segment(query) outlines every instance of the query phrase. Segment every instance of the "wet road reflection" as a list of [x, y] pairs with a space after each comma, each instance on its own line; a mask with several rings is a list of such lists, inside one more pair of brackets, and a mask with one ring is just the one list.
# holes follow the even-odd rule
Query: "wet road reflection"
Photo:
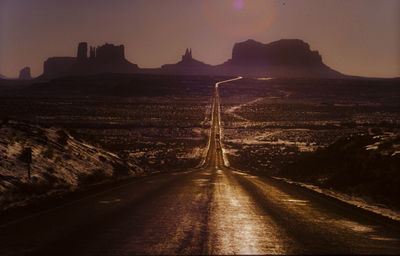
[[167, 173], [143, 178], [61, 206], [8, 223], [0, 223], [0, 255], [122, 255], [145, 254], [306, 254], [398, 254], [400, 250], [400, 224], [361, 210], [341, 202], [294, 185], [262, 176], [248, 174], [226, 167], [220, 140], [221, 137], [218, 88], [222, 82], [216, 84], [207, 157], [203, 160], [200, 167], [183, 172]]
[[222, 170], [217, 170], [218, 175], [216, 179], [213, 199], [211, 205], [210, 224], [210, 254], [288, 254], [287, 246], [291, 245], [294, 242], [284, 237], [284, 231], [279, 228], [268, 216], [264, 215], [247, 193], [232, 179], [227, 176]]

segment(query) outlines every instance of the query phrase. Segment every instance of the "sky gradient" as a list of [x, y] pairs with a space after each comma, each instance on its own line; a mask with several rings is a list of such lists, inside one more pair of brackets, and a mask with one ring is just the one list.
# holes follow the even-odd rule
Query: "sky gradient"
[[30, 66], [34, 77], [40, 75], [43, 70], [43, 62], [50, 56], [75, 56], [78, 42], [86, 41], [91, 45], [100, 45], [105, 43], [124, 44], [126, 48], [126, 58], [140, 67], [159, 67], [164, 64], [177, 62], [187, 47], [193, 48], [193, 57], [209, 64], [219, 64], [229, 59], [235, 42], [251, 39], [266, 43], [285, 38], [299, 38], [309, 43], [311, 48], [320, 52], [325, 64], [345, 74], [375, 77], [400, 77], [400, 1], [396, 0], [220, 0], [127, 0], [112, 1], [100, 0], [95, 1], [85, 0], [0, 0], [0, 74], [9, 77], [17, 77], [19, 70], [26, 66]]

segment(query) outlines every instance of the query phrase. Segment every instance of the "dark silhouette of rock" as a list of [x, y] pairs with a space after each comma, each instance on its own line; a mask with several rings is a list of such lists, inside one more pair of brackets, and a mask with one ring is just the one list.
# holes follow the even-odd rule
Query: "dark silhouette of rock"
[[94, 61], [96, 57], [96, 48], [91, 46], [90, 49], [90, 53], [89, 60]]
[[88, 61], [79, 61], [72, 66], [68, 73], [71, 75], [90, 75], [102, 73], [136, 73], [140, 70], [137, 65], [130, 62], [125, 59], [125, 49], [124, 45], [115, 45], [107, 43], [103, 45], [98, 47], [90, 47], [90, 52], [89, 56]]
[[348, 77], [330, 68], [323, 63], [321, 55], [316, 51], [312, 51], [309, 45], [302, 40], [294, 39], [284, 39], [267, 44], [260, 43], [253, 40], [249, 40], [235, 44], [233, 48], [231, 59], [222, 64], [214, 66], [206, 64], [193, 58], [192, 50], [188, 48], [185, 52], [180, 61], [174, 64], [168, 64], [164, 65], [160, 68], [148, 69], [140, 69], [137, 65], [132, 63], [125, 59], [125, 49], [124, 45], [105, 44], [97, 47], [90, 46], [88, 55], [88, 45], [85, 41], [78, 44], [77, 57], [53, 57], [48, 59], [44, 64], [44, 73], [41, 77], [46, 79], [64, 76], [86, 75], [90, 75], [102, 73], [137, 73], [160, 74], [205, 75], [240, 75], [258, 77], [308, 77], [339, 78]]
[[322, 61], [321, 55], [316, 51], [312, 51], [309, 45], [302, 40], [294, 39], [285, 39], [267, 44], [265, 44], [251, 40], [235, 44], [232, 53], [232, 58], [223, 64], [215, 66], [208, 65], [193, 58], [191, 49], [187, 49], [180, 62], [173, 64], [163, 65], [160, 72], [164, 73], [173, 74], [226, 75], [240, 75], [258, 77], [309, 77], [340, 78], [345, 76], [340, 73], [329, 68]]
[[95, 57], [96, 61], [101, 62], [106, 62], [123, 61], [125, 60], [124, 49], [124, 45], [114, 46], [116, 45], [106, 43], [105, 45], [96, 48], [95, 55]]
[[232, 64], [261, 65], [285, 65], [289, 66], [304, 65], [318, 65], [322, 64], [322, 59], [317, 51], [311, 51], [308, 44], [300, 40], [295, 39], [293, 40], [282, 40], [270, 43], [271, 44], [264, 44], [251, 40], [235, 44], [233, 49], [231, 62]]
[[189, 62], [193, 60], [192, 56], [192, 52], [191, 48], [189, 49], [187, 48], [185, 53], [182, 57], [182, 62]]
[[284, 39], [267, 44], [264, 44], [251, 40], [235, 44], [232, 53], [232, 58], [218, 67], [220, 72], [230, 74], [238, 74], [258, 76], [291, 77], [322, 77], [331, 78], [342, 77], [343, 75], [338, 72], [331, 69], [323, 63], [321, 55], [316, 51], [312, 51], [309, 45], [302, 40], [294, 39]]
[[88, 45], [85, 41], [78, 44], [77, 57], [52, 57], [45, 61], [43, 74], [40, 78], [45, 79], [49, 79], [66, 76], [83, 75], [90, 75], [102, 73], [137, 73], [139, 70], [138, 66], [126, 60], [124, 52], [125, 49], [123, 45], [116, 46], [112, 44], [107, 44], [97, 47], [90, 46], [89, 57], [88, 56]]
[[214, 67], [211, 65], [206, 64], [193, 58], [192, 55], [192, 50], [188, 48], [185, 53], [186, 54], [182, 55], [181, 61], [175, 64], [169, 64], [163, 65], [161, 69], [164, 73], [181, 74], [209, 74], [215, 72]]
[[80, 62], [85, 62], [87, 59], [87, 51], [88, 47], [87, 46], [87, 42], [81, 42], [81, 44], [80, 42], [78, 46], [77, 57], [77, 61]]
[[65, 75], [72, 66], [77, 62], [77, 58], [73, 57], [52, 57], [47, 59], [44, 63], [43, 70], [43, 75], [47, 78], [53, 78]]
[[20, 71], [19, 75], [19, 79], [22, 80], [28, 80], [32, 79], [30, 69], [30, 67], [25, 67]]

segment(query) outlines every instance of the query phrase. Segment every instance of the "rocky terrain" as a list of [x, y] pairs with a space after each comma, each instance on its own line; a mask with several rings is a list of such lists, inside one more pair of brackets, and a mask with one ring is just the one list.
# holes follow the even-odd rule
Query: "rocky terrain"
[[[46, 171], [49, 166], [55, 169], [59, 165], [64, 169], [63, 165], [72, 161], [78, 168], [81, 163], [84, 172], [94, 172], [94, 177], [102, 177], [108, 180], [115, 178], [113, 162], [123, 162], [115, 168], [125, 173], [125, 164], [140, 166], [139, 172], [129, 172], [129, 177], [138, 173], [148, 174], [161, 172], [184, 171], [198, 165], [204, 155], [210, 124], [211, 98], [216, 78], [207, 77], [130, 74], [102, 74], [83, 77], [66, 77], [31, 85], [17, 87], [11, 84], [3, 87], [0, 97], [0, 120], [16, 120], [3, 125], [4, 129], [0, 131], [4, 139], [4, 154], [9, 154], [9, 145], [13, 145], [15, 157], [8, 159], [7, 167], [15, 160], [23, 185], [27, 180], [27, 165], [17, 159], [27, 147], [31, 147], [24, 142], [13, 144], [8, 139], [15, 130], [18, 135], [22, 131], [19, 137], [36, 139], [39, 135], [39, 142], [50, 140], [48, 144], [38, 144], [38, 149], [33, 149], [32, 180], [41, 179], [42, 173], [35, 179], [36, 170]], [[68, 184], [60, 191], [69, 191], [98, 178], [79, 178], [80, 169], [69, 168], [67, 172], [70, 176], [67, 183], [58, 180], [59, 176], [50, 184]], [[50, 191], [58, 191], [58, 187], [54, 188], [45, 180], [39, 182], [41, 188], [40, 193], [45, 198]], [[73, 145], [62, 146], [58, 141], [58, 133], [63, 134], [68, 134], [68, 143]], [[6, 184], [21, 184], [8, 172], [0, 180], [11, 180]], [[43, 152], [47, 152], [47, 145], [51, 145], [50, 158], [43, 157]], [[84, 162], [75, 156], [75, 152], [86, 157]], [[98, 155], [104, 155], [106, 162], [100, 162]], [[92, 171], [103, 168], [104, 172]], [[93, 153], [87, 145], [95, 149]], [[64, 159], [69, 157], [74, 160]], [[57, 132], [62, 128], [63, 132]]]
[[132, 159], [128, 162], [122, 159], [117, 155], [104, 150], [72, 137], [66, 130], [58, 128], [47, 128], [22, 122], [2, 120], [0, 127], [0, 211], [13, 207], [26, 205], [40, 200], [58, 196], [74, 191], [80, 188], [106, 182], [117, 179], [139, 175], [144, 171]]
[[181, 74], [185, 75], [196, 74], [211, 74], [215, 73], [215, 68], [211, 65], [206, 64], [193, 58], [191, 49], [187, 49], [181, 60], [177, 63], [173, 64], [168, 64], [164, 65], [161, 67], [161, 71], [168, 74]]
[[53, 79], [62, 77], [95, 75], [106, 73], [135, 74], [196, 75], [219, 76], [235, 76], [239, 75], [252, 77], [307, 78], [351, 78], [332, 69], [323, 63], [323, 58], [318, 51], [312, 50], [309, 44], [299, 39], [283, 39], [281, 40], [265, 44], [252, 40], [236, 43], [233, 48], [232, 53], [232, 57], [224, 63], [217, 65], [210, 65], [193, 58], [192, 49], [187, 49], [180, 61], [174, 64], [169, 64], [163, 65], [159, 68], [139, 68], [138, 65], [132, 63], [125, 58], [125, 45], [120, 45], [106, 44], [96, 47], [91, 46], [88, 48], [87, 42], [82, 42], [78, 44], [77, 53], [76, 57], [50, 57], [43, 63], [43, 74], [37, 78], [34, 82], [41, 81], [48, 81]]
[[331, 69], [323, 63], [322, 58], [318, 51], [311, 50], [309, 44], [301, 40], [295, 39], [283, 39], [268, 44], [264, 44], [253, 40], [249, 40], [235, 44], [232, 53], [232, 58], [223, 64], [218, 66], [220, 72], [230, 74], [237, 74], [250, 76], [287, 77], [309, 77], [339, 78], [345, 76]]
[[125, 59], [125, 48], [123, 44], [118, 46], [107, 43], [101, 46], [95, 47], [90, 47], [89, 56], [88, 55], [88, 46], [86, 42], [81, 42], [78, 46], [77, 57], [52, 57], [47, 59], [44, 63], [44, 69], [43, 73], [39, 78], [39, 80], [47, 80], [59, 77], [83, 75], [92, 75], [102, 73], [138, 73], [138, 66]]
[[329, 146], [319, 149], [312, 153], [305, 155], [297, 161], [284, 167], [279, 175], [299, 181], [313, 184], [323, 188], [333, 189], [348, 194], [365, 198], [368, 202], [377, 202], [400, 209], [400, 201], [398, 196], [400, 193], [400, 189], [398, 185], [400, 182], [400, 135], [388, 132], [384, 133], [379, 129], [373, 129], [367, 134], [355, 134], [340, 138]]
[[398, 159], [400, 126], [399, 88], [397, 79], [364, 80], [348, 79], [262, 79], [246, 79], [221, 86], [220, 93], [222, 108], [222, 120], [224, 148], [231, 166], [243, 170], [249, 170], [276, 177], [284, 177], [293, 181], [301, 182], [327, 189], [333, 189], [337, 192], [346, 193], [349, 197], [360, 196], [366, 201], [385, 205], [399, 209], [397, 185], [400, 176]]

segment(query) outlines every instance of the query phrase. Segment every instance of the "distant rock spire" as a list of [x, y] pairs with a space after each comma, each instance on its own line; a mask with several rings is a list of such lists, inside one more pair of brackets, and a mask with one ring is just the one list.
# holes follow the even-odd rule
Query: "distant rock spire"
[[189, 61], [193, 59], [192, 56], [192, 50], [191, 48], [187, 48], [184, 55], [182, 57], [182, 61]]
[[19, 79], [24, 80], [30, 80], [31, 78], [31, 76], [30, 67], [26, 67], [22, 69], [19, 74]]
[[79, 62], [83, 62], [87, 60], [87, 42], [82, 42], [78, 44], [77, 61]]
[[90, 54], [89, 59], [91, 60], [95, 60], [96, 56], [96, 48], [92, 46], [90, 46]]

